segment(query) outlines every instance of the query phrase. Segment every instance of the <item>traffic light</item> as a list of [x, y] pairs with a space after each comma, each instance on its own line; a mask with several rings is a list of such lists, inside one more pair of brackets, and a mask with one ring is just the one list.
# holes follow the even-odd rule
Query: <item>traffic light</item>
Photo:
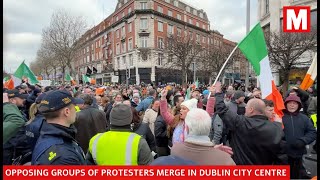
[[126, 69], [126, 75], [127, 79], [130, 79], [130, 69]]

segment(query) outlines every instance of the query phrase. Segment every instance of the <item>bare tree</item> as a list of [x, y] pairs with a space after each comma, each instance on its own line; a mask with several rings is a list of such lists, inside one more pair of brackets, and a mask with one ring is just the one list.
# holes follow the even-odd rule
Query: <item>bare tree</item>
[[[209, 84], [213, 83], [212, 82], [212, 78], [217, 76], [223, 65], [227, 59], [232, 50], [226, 46], [220, 45], [219, 46], [215, 45], [209, 45], [206, 49], [203, 57], [201, 63], [202, 61], [201, 71], [209, 76]], [[230, 66], [233, 62], [233, 58], [231, 59], [230, 59], [226, 65], [226, 67]], [[235, 52], [233, 56], [233, 57], [237, 56]], [[225, 68], [222, 73], [223, 75], [224, 73], [223, 72], [227, 69]]]
[[180, 37], [176, 35], [172, 35], [174, 36], [167, 37], [167, 38], [164, 43], [164, 47], [162, 50], [167, 60], [165, 67], [166, 68], [172, 71], [181, 71], [181, 78], [182, 84], [187, 83], [186, 81], [186, 77], [190, 70], [192, 63], [199, 63], [201, 58], [201, 54], [204, 50], [200, 43], [199, 43], [187, 36], [182, 36]]
[[43, 41], [46, 45], [48, 49], [54, 53], [60, 63], [59, 65], [61, 66], [63, 71], [65, 71], [65, 67], [68, 67], [72, 76], [74, 72], [72, 67], [72, 63], [76, 56], [76, 52], [80, 47], [80, 43], [77, 42], [86, 29], [86, 24], [84, 20], [81, 16], [74, 16], [70, 14], [64, 10], [59, 10], [52, 15], [51, 19], [50, 26], [44, 29], [42, 35]]
[[269, 54], [270, 63], [272, 68], [279, 69], [279, 73], [280, 77], [283, 81], [282, 88], [283, 86], [283, 96], [286, 93], [289, 82], [289, 76], [290, 70], [298, 67], [302, 65], [306, 65], [311, 63], [312, 57], [305, 56], [308, 51], [316, 51], [317, 39], [317, 31], [312, 31], [309, 33], [266, 33], [266, 41]]

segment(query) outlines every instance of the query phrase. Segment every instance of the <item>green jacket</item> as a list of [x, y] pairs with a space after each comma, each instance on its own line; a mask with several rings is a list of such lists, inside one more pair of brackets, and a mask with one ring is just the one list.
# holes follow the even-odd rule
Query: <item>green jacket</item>
[[16, 105], [9, 103], [4, 103], [3, 106], [3, 144], [4, 144], [17, 133], [22, 126], [24, 126], [25, 122], [25, 120], [23, 117], [23, 116]]

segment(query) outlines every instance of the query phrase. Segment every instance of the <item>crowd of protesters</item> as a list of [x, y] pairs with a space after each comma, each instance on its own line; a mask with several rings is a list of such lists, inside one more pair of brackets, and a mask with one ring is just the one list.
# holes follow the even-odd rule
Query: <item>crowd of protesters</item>
[[[169, 85], [155, 86], [151, 84], [145, 85], [131, 85], [127, 87], [123, 85], [105, 86], [98, 85], [52, 86], [31, 85], [27, 83], [23, 83], [11, 90], [3, 89], [3, 165], [105, 165], [170, 165], [174, 164], [187, 165], [290, 165], [290, 172], [291, 178], [306, 178], [308, 175], [303, 165], [303, 156], [306, 152], [306, 146], [316, 141], [317, 113], [317, 98], [314, 90], [310, 89], [305, 91], [294, 85], [283, 98], [285, 106], [283, 118], [275, 114], [273, 101], [262, 99], [261, 89], [250, 86], [246, 91], [244, 85], [236, 84], [229, 86], [223, 86], [219, 82], [214, 85], [195, 87], [195, 85], [182, 86], [178, 85]], [[313, 146], [313, 153], [317, 152], [316, 142]]]

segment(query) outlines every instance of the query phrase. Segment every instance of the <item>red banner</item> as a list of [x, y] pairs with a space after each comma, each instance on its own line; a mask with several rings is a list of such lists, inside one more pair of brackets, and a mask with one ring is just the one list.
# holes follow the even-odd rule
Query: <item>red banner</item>
[[257, 179], [288, 180], [290, 176], [289, 166], [3, 166], [3, 180], [41, 180], [45, 179], [47, 180], [51, 179], [60, 180], [85, 180], [89, 179], [100, 180], [104, 179], [113, 180], [124, 180], [129, 178], [133, 180], [137, 179], [142, 180], [152, 179], [152, 180], [168, 178], [185, 180], [192, 179], [203, 180], [222, 179], [220, 180], [227, 179], [244, 180]]

